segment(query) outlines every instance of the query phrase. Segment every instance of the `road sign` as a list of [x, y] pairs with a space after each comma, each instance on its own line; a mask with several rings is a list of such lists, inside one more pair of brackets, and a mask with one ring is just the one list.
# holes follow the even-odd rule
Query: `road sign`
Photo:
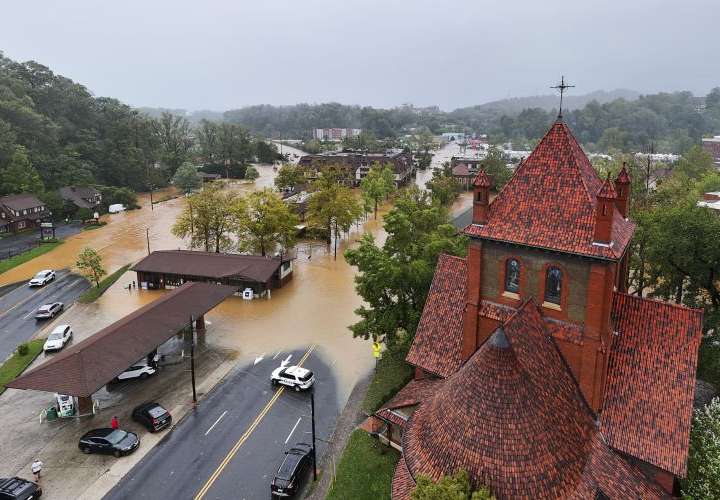
[[373, 352], [373, 356], [376, 358], [380, 358], [381, 356], [381, 344], [378, 342], [373, 342], [372, 348]]

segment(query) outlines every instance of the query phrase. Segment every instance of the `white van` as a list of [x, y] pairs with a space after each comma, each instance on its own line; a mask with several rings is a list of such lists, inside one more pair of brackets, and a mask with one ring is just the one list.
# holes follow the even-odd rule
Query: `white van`
[[109, 213], [118, 213], [123, 211], [127, 209], [121, 204], [111, 204], [113, 205], [109, 205], [108, 209]]

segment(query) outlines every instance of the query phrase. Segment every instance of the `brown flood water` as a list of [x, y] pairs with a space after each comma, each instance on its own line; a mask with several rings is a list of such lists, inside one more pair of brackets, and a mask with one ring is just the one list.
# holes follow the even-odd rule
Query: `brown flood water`
[[[356, 381], [374, 365], [369, 343], [352, 337], [347, 327], [357, 319], [353, 312], [362, 302], [355, 292], [353, 280], [355, 269], [345, 262], [342, 253], [348, 244], [352, 244], [364, 233], [369, 232], [381, 241], [386, 237], [381, 227], [382, 214], [389, 208], [384, 206], [376, 221], [372, 219], [353, 228], [348, 239], [343, 239], [339, 245], [337, 260], [333, 260], [332, 251], [317, 242], [299, 244], [292, 281], [283, 288], [272, 292], [272, 298], [246, 301], [234, 296], [207, 314], [208, 328], [207, 343], [235, 351], [240, 359], [247, 360], [261, 356], [272, 358], [276, 353], [315, 344], [337, 372], [340, 401], [344, 401]], [[147, 254], [146, 227], [149, 231], [151, 250], [179, 248], [186, 248], [186, 243], [170, 234], [170, 228], [186, 201], [182, 197], [158, 204], [150, 211], [147, 195], [140, 195], [142, 209], [106, 216], [107, 225], [97, 230], [83, 232], [67, 239], [65, 243], [51, 252], [1, 275], [0, 285], [26, 279], [40, 269], [73, 267], [77, 255], [84, 246], [92, 246], [102, 255], [108, 274], [127, 263], [135, 262]], [[156, 298], [164, 291], [128, 290], [124, 288], [137, 277], [129, 271], [93, 305], [91, 315], [106, 320], [118, 319]], [[271, 166], [258, 166], [261, 176], [254, 184], [232, 183], [230, 188], [245, 192], [272, 186], [274, 172]], [[454, 212], [467, 205], [469, 198], [463, 197], [453, 208]], [[156, 199], [168, 193], [154, 193]]]

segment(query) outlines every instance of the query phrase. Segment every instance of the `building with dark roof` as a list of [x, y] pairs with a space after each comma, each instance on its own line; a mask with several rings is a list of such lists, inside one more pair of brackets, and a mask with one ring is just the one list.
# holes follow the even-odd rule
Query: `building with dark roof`
[[638, 499], [665, 498], [678, 493], [677, 478], [685, 477], [698, 350], [702, 334], [702, 311], [627, 294], [629, 246], [635, 228], [628, 216], [630, 178], [624, 169], [614, 181], [600, 179], [565, 123], [558, 120], [492, 203], [489, 199], [489, 179], [482, 171], [474, 182], [472, 222], [463, 231], [470, 239], [467, 258], [441, 255], [417, 331], [406, 360], [415, 367], [415, 379], [374, 415], [374, 430], [403, 453], [393, 479], [393, 499], [408, 499], [419, 474], [435, 479], [467, 469], [473, 487], [488, 486], [498, 498]]
[[720, 169], [720, 136], [715, 136], [711, 138], [702, 138], [702, 145], [703, 149], [712, 155], [714, 163]]
[[30, 228], [39, 226], [42, 219], [50, 215], [45, 204], [32, 194], [26, 193], [0, 197], [0, 233], [9, 232], [16, 232]]
[[61, 188], [57, 191], [64, 200], [73, 204], [78, 208], [86, 208], [92, 210], [96, 209], [102, 203], [102, 196], [99, 190], [93, 187], [87, 186], [66, 186]]
[[292, 278], [292, 260], [285, 256], [282, 260], [278, 257], [205, 252], [188, 250], [164, 250], [153, 252], [133, 266], [132, 270], [136, 272], [138, 283], [142, 288], [159, 289], [175, 288], [187, 282], [208, 282], [232, 286], [241, 294], [246, 288], [252, 289], [254, 295], [261, 296], [266, 294], [269, 290], [281, 287]]
[[339, 169], [341, 181], [348, 186], [358, 186], [362, 180], [368, 173], [374, 163], [378, 163], [382, 166], [390, 165], [393, 169], [396, 186], [402, 186], [407, 184], [411, 181], [414, 170], [414, 165], [411, 153], [400, 150], [393, 150], [382, 152], [367, 152], [347, 150], [340, 152], [333, 152], [302, 156], [297, 163], [308, 180], [314, 180], [323, 168], [333, 166]]

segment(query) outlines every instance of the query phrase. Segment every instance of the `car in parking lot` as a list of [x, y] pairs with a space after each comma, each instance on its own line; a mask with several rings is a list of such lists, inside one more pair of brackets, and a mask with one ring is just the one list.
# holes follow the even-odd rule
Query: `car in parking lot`
[[35, 275], [29, 282], [28, 284], [30, 287], [43, 286], [55, 279], [56, 276], [54, 270], [42, 270]]
[[138, 378], [143, 380], [156, 373], [156, 369], [150, 366], [143, 364], [134, 364], [128, 368], [114, 379], [118, 381], [134, 379]]
[[107, 454], [111, 454], [117, 457], [123, 456], [131, 453], [139, 447], [140, 441], [137, 434], [119, 429], [105, 428], [99, 428], [87, 432], [80, 438], [78, 446], [83, 453], [88, 454], [92, 453]]
[[272, 372], [271, 379], [272, 385], [282, 384], [293, 388], [298, 391], [310, 388], [313, 384], [315, 379], [313, 374], [310, 370], [297, 366], [292, 366], [288, 367], [282, 366]]
[[155, 402], [147, 402], [149, 403], [144, 403], [134, 408], [132, 414], [132, 419], [137, 422], [143, 425], [151, 432], [156, 432], [170, 426], [172, 422], [172, 418], [169, 412], [159, 404]]
[[42, 493], [42, 489], [34, 482], [17, 477], [11, 478], [0, 478], [0, 500], [33, 500], [41, 497]]
[[42, 349], [47, 352], [57, 351], [61, 349], [71, 340], [73, 333], [70, 325], [58, 325], [50, 334], [47, 338]]
[[298, 443], [289, 450], [285, 452], [285, 456], [275, 475], [271, 485], [271, 495], [273, 498], [282, 497], [288, 497], [296, 494], [304, 476], [304, 474], [311, 462], [312, 447], [305, 443]]
[[39, 320], [47, 319], [51, 319], [64, 310], [64, 304], [61, 302], [52, 302], [54, 303], [45, 304], [39, 307], [34, 317]]

